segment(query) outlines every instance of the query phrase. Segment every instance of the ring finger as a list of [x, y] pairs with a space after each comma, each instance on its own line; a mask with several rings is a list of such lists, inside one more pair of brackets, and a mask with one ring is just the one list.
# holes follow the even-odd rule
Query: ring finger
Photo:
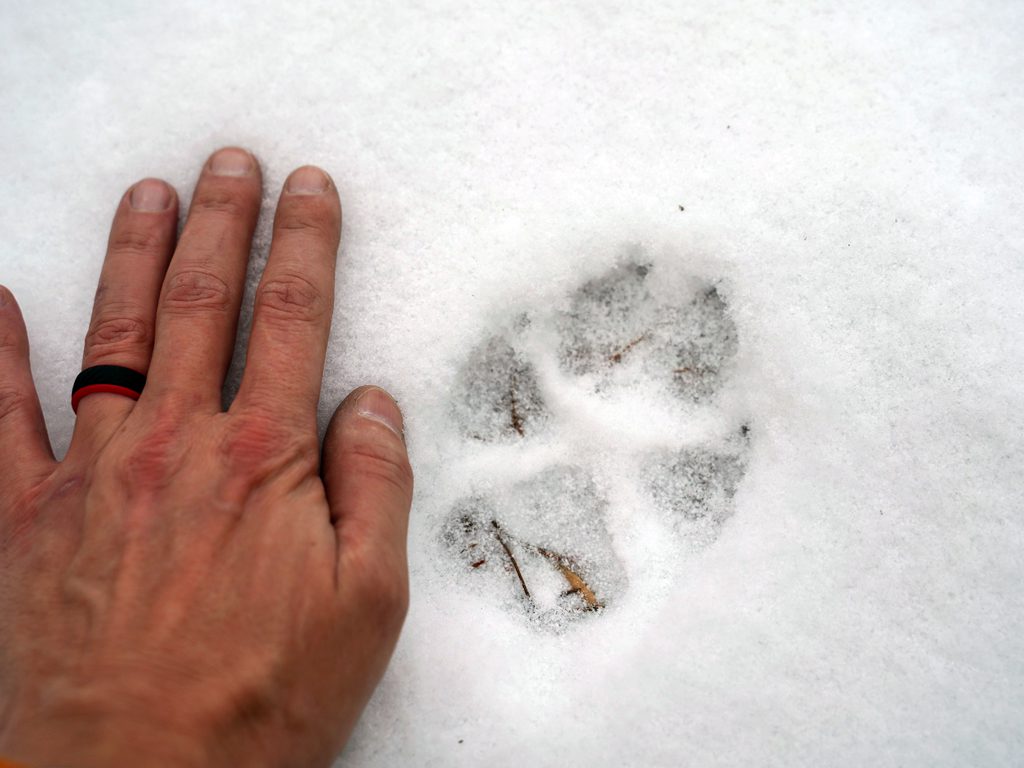
[[[178, 210], [177, 195], [169, 185], [157, 179], [144, 179], [129, 189], [122, 198], [115, 215], [96, 294], [92, 316], [84, 347], [83, 369], [98, 365], [116, 365], [147, 373], [153, 345], [155, 313], [162, 281], [174, 247]], [[135, 405], [132, 400], [121, 395], [98, 393], [83, 398], [78, 407], [73, 444], [104, 442]]]

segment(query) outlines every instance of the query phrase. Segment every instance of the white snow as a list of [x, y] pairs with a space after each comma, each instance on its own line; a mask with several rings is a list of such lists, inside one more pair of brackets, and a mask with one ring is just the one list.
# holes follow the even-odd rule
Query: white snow
[[[213, 147], [233, 142], [252, 148], [264, 164], [267, 214], [287, 172], [302, 162], [320, 163], [334, 175], [346, 209], [335, 320], [320, 421], [355, 384], [387, 385], [404, 406], [418, 486], [411, 535], [413, 605], [393, 664], [340, 762], [348, 766], [1019, 765], [1024, 759], [1024, 417], [1024, 140], [1024, 6], [1017, 2], [715, 3], [320, 2], [1, 2], [0, 7], [0, 280], [16, 292], [31, 328], [34, 367], [56, 449], [65, 450], [74, 420], [67, 404], [111, 215], [124, 187], [146, 174], [168, 178], [187, 202], [196, 170]], [[538, 595], [528, 603], [497, 539], [445, 537], [470, 501], [486, 528], [494, 517]], [[586, 603], [542, 549], [572, 558], [605, 608], [583, 612]], [[593, 286], [642, 266], [644, 281], [600, 295]], [[523, 436], [507, 418], [510, 370], [516, 372]], [[263, 217], [249, 287], [266, 259], [269, 217]], [[466, 555], [475, 542], [493, 559], [474, 569]], [[726, 314], [697, 306], [712, 286]], [[498, 338], [516, 355], [480, 352]]]

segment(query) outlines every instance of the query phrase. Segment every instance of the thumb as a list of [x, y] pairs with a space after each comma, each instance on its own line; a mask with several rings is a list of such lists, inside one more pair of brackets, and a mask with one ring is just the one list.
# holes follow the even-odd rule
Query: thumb
[[403, 590], [407, 582], [406, 538], [413, 487], [413, 477], [403, 436], [403, 417], [394, 399], [379, 387], [365, 386], [354, 390], [340, 405], [329, 424], [323, 447], [322, 474], [339, 546], [339, 576], [344, 575], [343, 582], [355, 582], [373, 591]]

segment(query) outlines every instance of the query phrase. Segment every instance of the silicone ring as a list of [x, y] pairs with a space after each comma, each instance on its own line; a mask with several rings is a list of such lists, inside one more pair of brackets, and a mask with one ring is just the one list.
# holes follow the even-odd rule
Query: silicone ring
[[146, 382], [146, 375], [122, 366], [110, 365], [98, 365], [85, 369], [77, 376], [73, 386], [71, 401], [72, 409], [76, 413], [80, 401], [89, 394], [106, 393], [118, 394], [138, 401]]

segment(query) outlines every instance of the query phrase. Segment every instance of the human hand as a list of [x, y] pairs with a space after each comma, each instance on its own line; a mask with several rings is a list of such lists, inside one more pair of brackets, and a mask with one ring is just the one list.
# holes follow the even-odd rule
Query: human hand
[[320, 459], [316, 414], [333, 303], [334, 268], [342, 217], [337, 192], [327, 175], [309, 166], [290, 175], [277, 206], [271, 252], [258, 289], [244, 375], [237, 396], [226, 413], [221, 406], [221, 388], [233, 349], [247, 259], [261, 199], [261, 173], [251, 154], [231, 147], [214, 154], [201, 172], [184, 229], [176, 243], [177, 197], [169, 185], [143, 180], [124, 194], [115, 216], [85, 348], [83, 367], [112, 363], [149, 374], [138, 402], [117, 394], [91, 394], [80, 401], [72, 442], [63, 462], [54, 461], [30, 372], [26, 329], [12, 295], [0, 287], [0, 682], [0, 754], [29, 764], [78, 766], [155, 765], [326, 766], [344, 743], [383, 672], [397, 639], [408, 601], [405, 537], [413, 483], [402, 435], [402, 417], [392, 398], [378, 388], [362, 387], [347, 397], [330, 422]]

